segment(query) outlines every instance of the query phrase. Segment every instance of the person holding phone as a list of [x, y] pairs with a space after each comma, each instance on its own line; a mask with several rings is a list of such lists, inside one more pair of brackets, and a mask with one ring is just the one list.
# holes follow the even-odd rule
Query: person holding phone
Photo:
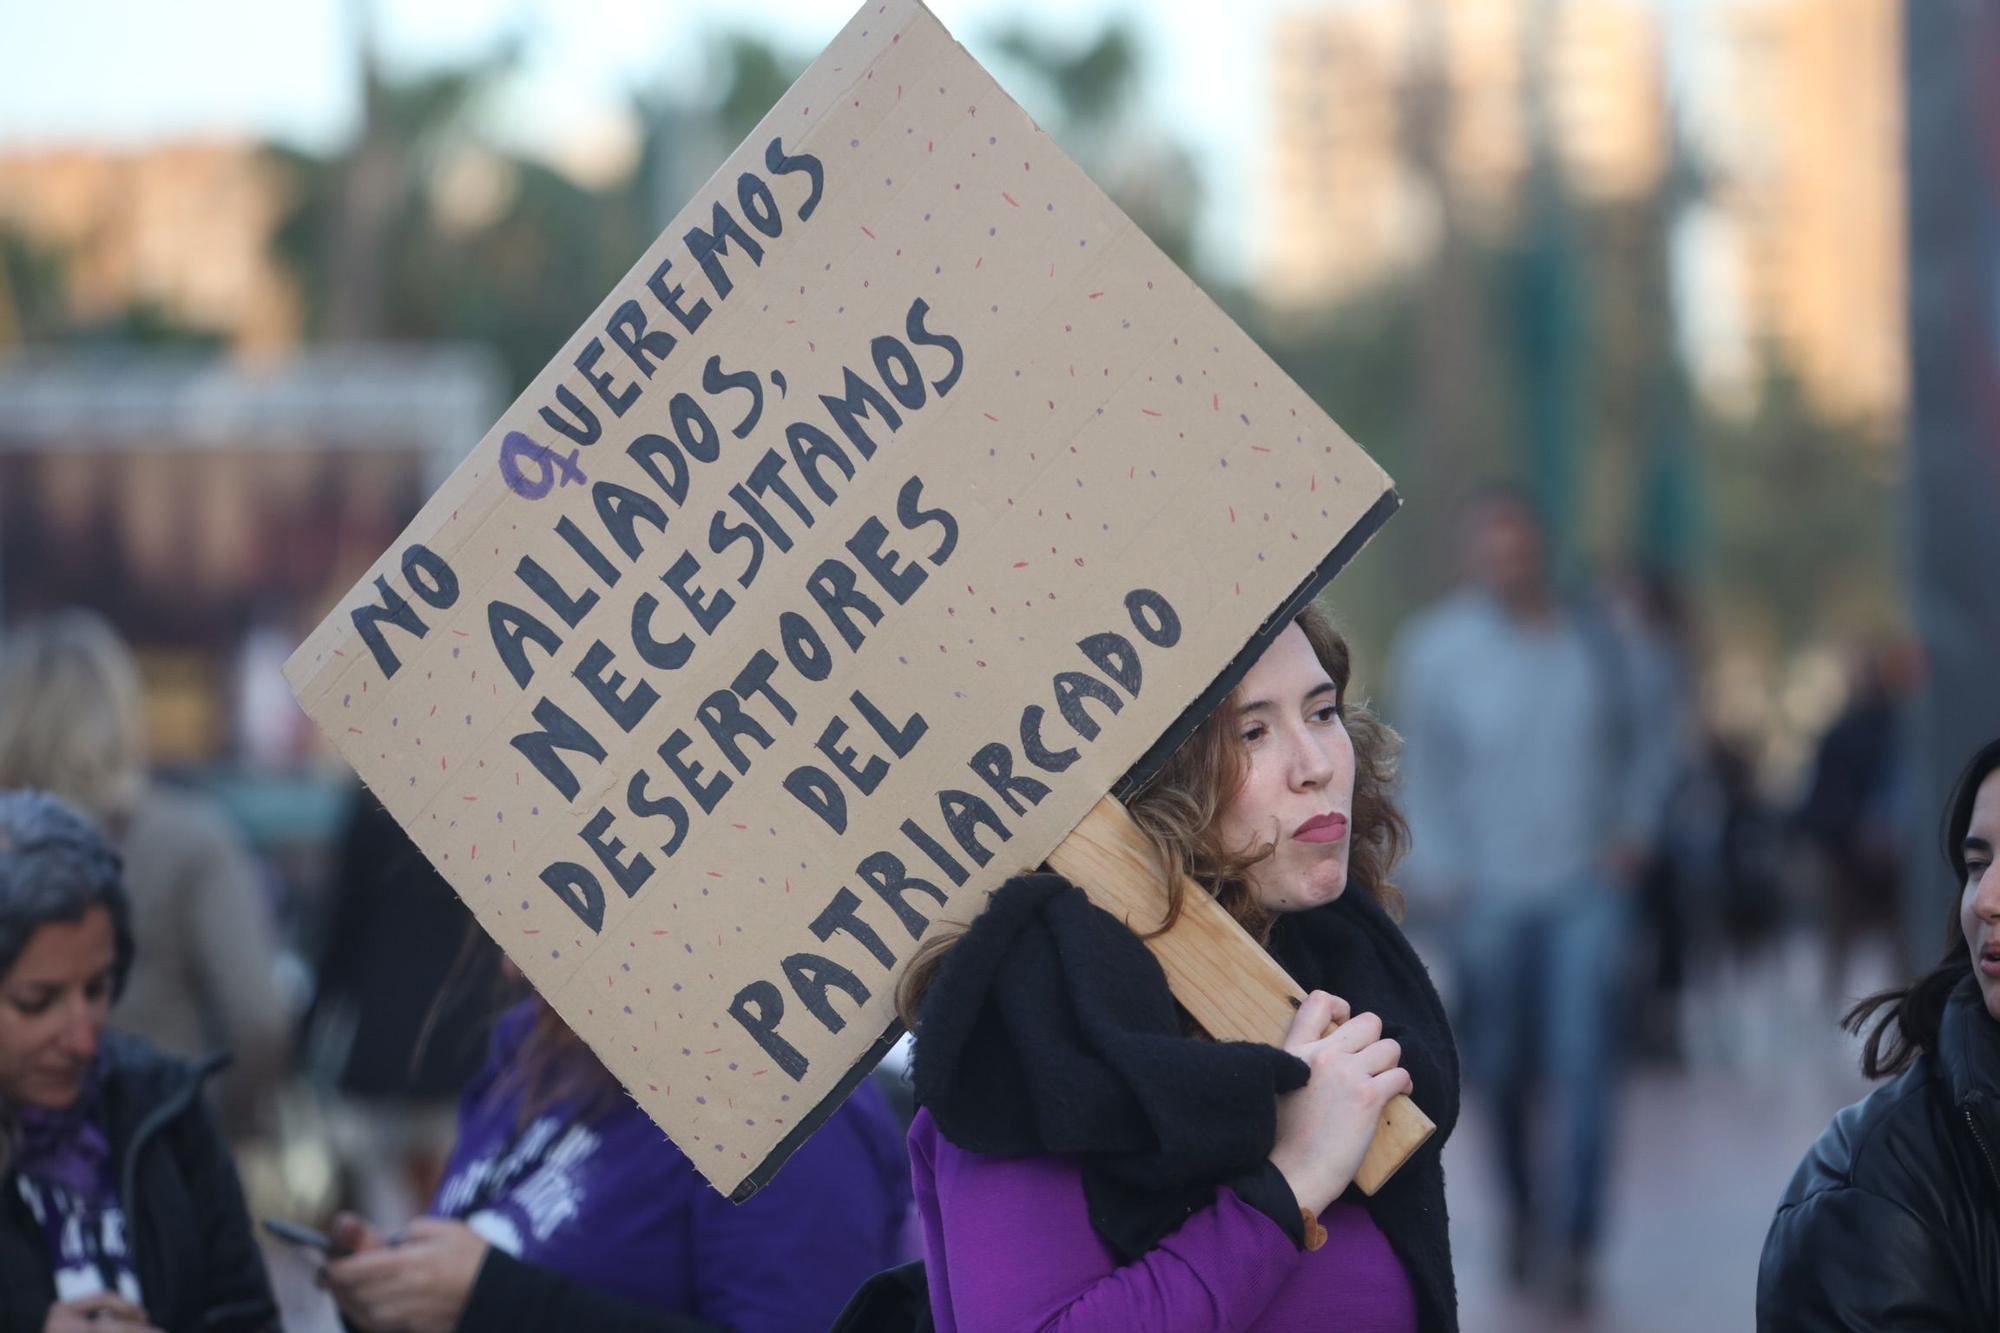
[[910, 1196], [897, 1125], [879, 1089], [865, 1082], [758, 1194], [738, 1206], [714, 1191], [546, 1002], [533, 994], [505, 1010], [495, 1028], [488, 1063], [462, 1097], [457, 1140], [429, 1213], [390, 1235], [348, 1213], [335, 1220], [324, 1280], [350, 1327], [369, 1333], [556, 1333], [577, 1328], [606, 1333], [780, 1333], [826, 1327], [864, 1277], [900, 1259]]
[[200, 1091], [221, 1057], [195, 1065], [160, 1053], [139, 1038], [107, 1029], [108, 1014], [132, 966], [133, 940], [120, 857], [102, 833], [77, 811], [47, 794], [0, 792], [0, 1329], [62, 1333], [109, 1329], [163, 1333], [261, 1333], [278, 1328], [278, 1313], [231, 1162]]

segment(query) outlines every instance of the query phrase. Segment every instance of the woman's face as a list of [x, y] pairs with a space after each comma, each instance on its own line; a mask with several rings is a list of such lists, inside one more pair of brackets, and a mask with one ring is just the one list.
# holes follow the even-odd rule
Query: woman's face
[[1977, 789], [1962, 852], [1967, 871], [1960, 902], [1960, 921], [1988, 1013], [2000, 1020], [2000, 874], [1992, 870], [1996, 847], [2000, 847], [2000, 769], [1988, 774]]
[[1348, 869], [1355, 762], [1353, 748], [1340, 714], [1338, 692], [1301, 628], [1289, 625], [1240, 682], [1236, 726], [1246, 759], [1243, 783], [1220, 818], [1220, 831], [1229, 850], [1239, 854], [1270, 843], [1275, 851], [1245, 872], [1254, 899], [1270, 912], [1300, 911], [1335, 900], [1344, 891]]
[[50, 922], [37, 928], [12, 968], [0, 980], [0, 1098], [14, 1105], [60, 1109], [75, 1103], [101, 1039], [112, 998], [115, 941], [109, 910], [96, 906], [75, 922]]

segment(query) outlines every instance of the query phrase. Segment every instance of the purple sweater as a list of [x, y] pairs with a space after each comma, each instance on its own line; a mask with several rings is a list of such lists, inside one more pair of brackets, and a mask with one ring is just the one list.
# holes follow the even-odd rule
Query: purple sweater
[[1328, 1241], [1318, 1252], [1302, 1253], [1275, 1223], [1221, 1187], [1213, 1205], [1197, 1212], [1140, 1260], [1121, 1268], [1090, 1226], [1079, 1163], [1063, 1157], [1000, 1158], [964, 1151], [944, 1138], [926, 1110], [919, 1112], [907, 1136], [933, 1310], [939, 1333], [1143, 1328], [1171, 1333], [1233, 1333], [1337, 1326], [1346, 1333], [1416, 1333], [1416, 1300], [1404, 1270], [1364, 1208], [1338, 1202], [1321, 1217]]
[[904, 1259], [901, 1242], [908, 1197], [893, 1115], [878, 1089], [865, 1081], [762, 1191], [740, 1206], [719, 1195], [635, 1103], [620, 1094], [613, 1110], [586, 1123], [577, 1122], [575, 1106], [560, 1103], [522, 1128], [518, 1096], [499, 1074], [514, 1058], [534, 1016], [528, 1002], [506, 1013], [495, 1030], [490, 1061], [463, 1097], [456, 1142], [432, 1213], [463, 1220], [505, 1252], [647, 1308], [705, 1319], [743, 1333], [784, 1333], [827, 1326], [865, 1278]]

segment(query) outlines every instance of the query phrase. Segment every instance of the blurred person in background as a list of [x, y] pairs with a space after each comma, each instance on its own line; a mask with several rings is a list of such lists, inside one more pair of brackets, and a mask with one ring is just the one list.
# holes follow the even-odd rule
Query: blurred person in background
[[242, 838], [212, 803], [190, 792], [167, 788], [148, 780], [142, 691], [133, 656], [116, 632], [93, 612], [72, 610], [20, 626], [0, 641], [0, 788], [43, 789], [65, 798], [96, 819], [120, 851], [138, 951], [117, 1016], [118, 1025], [174, 1055], [196, 1056], [224, 1048], [235, 1057], [229, 1073], [218, 1081], [223, 1128], [233, 1142], [256, 1132], [287, 1066], [290, 1021], [276, 978], [278, 947], [272, 918]]
[[2000, 1110], [2000, 873], [1992, 869], [2000, 839], [2000, 738], [1977, 750], [1947, 800], [1943, 849], [1957, 893], [1940, 964], [1909, 985], [1872, 995], [1847, 1013], [1843, 1026], [1857, 1034], [1867, 1031], [1861, 1066], [1867, 1077], [1894, 1079], [1838, 1114], [1806, 1156], [1780, 1202], [1765, 1243], [1758, 1282], [1757, 1321], [1764, 1333], [1847, 1330], [2000, 1328]]
[[231, 1162], [199, 1091], [222, 1057], [193, 1065], [161, 1053], [139, 1038], [106, 1030], [108, 1012], [134, 972], [135, 940], [118, 854], [88, 819], [49, 795], [0, 791], [0, 1328], [28, 1333], [79, 1333], [86, 1329], [160, 1330], [164, 1333], [257, 1333], [278, 1328], [277, 1312]]
[[1915, 686], [1919, 668], [1915, 650], [1908, 644], [1883, 644], [1858, 651], [1851, 673], [1848, 701], [1819, 741], [1807, 789], [1795, 821], [1808, 849], [1813, 879], [1821, 894], [1827, 932], [1826, 995], [1833, 1000], [1843, 996], [1851, 957], [1858, 942], [1871, 934], [1890, 942], [1893, 957], [1901, 960], [1901, 832], [1906, 774], [1902, 743], [1907, 700]]
[[453, 1139], [458, 1097], [483, 1065], [492, 1011], [485, 999], [497, 952], [452, 889], [373, 794], [357, 785], [341, 835], [312, 1001], [304, 1025], [305, 1064], [320, 1085], [333, 1091], [328, 1120], [353, 1207], [382, 1225], [395, 1227], [414, 1216], [434, 1194]]
[[[1466, 585], [1407, 626], [1393, 652], [1394, 721], [1405, 737], [1405, 791], [1414, 844], [1406, 881], [1449, 921], [1459, 968], [1456, 1023], [1471, 1086], [1485, 1090], [1495, 1119], [1499, 1171], [1510, 1212], [1508, 1276], [1522, 1286], [1540, 1272], [1543, 1247], [1554, 1243], [1553, 1279], [1562, 1301], [1576, 1308], [1589, 1303], [1616, 1100], [1626, 955], [1631, 942], [1636, 877], [1655, 842], [1673, 770], [1676, 734], [1668, 701], [1640, 698], [1627, 635], [1606, 610], [1559, 595], [1548, 568], [1544, 525], [1532, 499], [1512, 486], [1489, 486], [1473, 496], [1465, 513]], [[1540, 1074], [1550, 1093], [1552, 1178], [1538, 1179], [1531, 1121]]]
[[910, 1190], [899, 1127], [873, 1080], [864, 1081], [758, 1194], [734, 1205], [711, 1187], [548, 1004], [533, 994], [504, 1011], [494, 1031], [488, 1063], [463, 1095], [454, 1150], [429, 1214], [392, 1235], [348, 1213], [337, 1220], [324, 1279], [350, 1326], [371, 1333], [567, 1333], [687, 1333], [707, 1329], [770, 1333], [826, 1328], [864, 1278], [901, 1261]]
[[1636, 877], [1638, 918], [1643, 949], [1640, 971], [1641, 993], [1636, 1036], [1638, 1054], [1674, 1064], [1681, 1058], [1680, 1003], [1688, 970], [1690, 886], [1670, 834], [1667, 814], [1699, 777], [1692, 634], [1684, 593], [1673, 575], [1656, 566], [1640, 565], [1612, 585], [1607, 601], [1623, 632], [1631, 695], [1648, 714], [1643, 724], [1654, 731], [1664, 751], [1658, 761], [1664, 770], [1658, 774], [1662, 817], [1654, 827], [1651, 843], [1642, 848]]

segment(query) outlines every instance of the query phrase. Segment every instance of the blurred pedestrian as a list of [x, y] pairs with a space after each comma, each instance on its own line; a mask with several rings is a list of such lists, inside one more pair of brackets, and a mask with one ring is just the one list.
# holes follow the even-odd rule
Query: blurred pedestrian
[[489, 997], [498, 953], [457, 895], [375, 796], [357, 784], [339, 842], [326, 925], [315, 971], [315, 993], [304, 1024], [306, 1064], [318, 1082], [333, 1090], [328, 1119], [354, 1207], [384, 1226], [398, 1226], [415, 1215], [435, 1193], [454, 1135], [459, 1096], [484, 1063], [492, 1019]]
[[[1393, 673], [1395, 717], [1406, 738], [1406, 793], [1415, 849], [1408, 878], [1451, 922], [1459, 971], [1456, 1015], [1470, 1079], [1492, 1100], [1503, 1188], [1511, 1210], [1508, 1263], [1512, 1280], [1524, 1284], [1538, 1271], [1543, 1245], [1556, 1244], [1555, 1282], [1566, 1304], [1588, 1304], [1613, 1127], [1635, 878], [1657, 836], [1673, 768], [1675, 734], [1665, 701], [1640, 697], [1624, 634], [1602, 607], [1558, 594], [1548, 568], [1544, 527], [1532, 500], [1515, 488], [1490, 486], [1470, 501], [1464, 528], [1467, 586], [1414, 619], [1397, 644]], [[1543, 1072], [1559, 1122], [1549, 1141], [1554, 1179], [1539, 1181], [1530, 1117]]]
[[116, 1017], [117, 1025], [174, 1054], [191, 1057], [226, 1048], [234, 1063], [218, 1082], [223, 1128], [233, 1141], [256, 1131], [288, 1063], [290, 1017], [275, 978], [278, 950], [274, 922], [248, 851], [224, 814], [205, 798], [148, 781], [142, 694], [136, 664], [117, 632], [92, 612], [73, 610], [21, 626], [0, 642], [0, 787], [50, 790], [84, 810], [107, 832], [121, 853], [137, 954]]
[[2000, 1328], [2000, 1105], [2000, 874], [1992, 870], [2000, 838], [2000, 745], [1998, 738], [1976, 752], [1948, 798], [1943, 849], [1958, 893], [1944, 955], [1937, 967], [1909, 985], [1875, 994], [1850, 1010], [1843, 1023], [1852, 1032], [1868, 1031], [1861, 1066], [1868, 1077], [1894, 1080], [1838, 1114], [1802, 1162], [1779, 1205], [1764, 1247], [1758, 1285], [1757, 1326], [1766, 1333], [1844, 1330]]
[[1698, 728], [1695, 719], [1693, 644], [1685, 596], [1677, 580], [1663, 568], [1642, 564], [1612, 585], [1608, 602], [1622, 635], [1631, 695], [1644, 713], [1643, 723], [1662, 750], [1658, 783], [1662, 805], [1650, 843], [1640, 848], [1636, 898], [1640, 943], [1640, 1005], [1636, 1017], [1636, 1053], [1674, 1065], [1682, 1058], [1680, 1007], [1689, 964], [1691, 890], [1686, 866], [1669, 834], [1669, 813], [1700, 779]]
[[804, 1143], [774, 1180], [742, 1205], [717, 1194], [546, 1002], [533, 996], [508, 1008], [495, 1029], [488, 1063], [464, 1094], [451, 1159], [429, 1215], [390, 1235], [350, 1214], [338, 1220], [325, 1280], [349, 1324], [367, 1333], [562, 1333], [578, 1329], [659, 1333], [708, 1328], [760, 1333], [826, 1328], [864, 1277], [899, 1261], [910, 1192], [896, 1124], [878, 1088], [867, 1081]]
[[0, 791], [0, 1329], [62, 1333], [107, 1327], [177, 1333], [257, 1333], [278, 1328], [277, 1312], [231, 1162], [199, 1093], [220, 1058], [191, 1066], [105, 1024], [136, 960], [131, 918], [116, 850], [84, 816], [48, 795]]
[[[925, 944], [898, 999], [916, 1034], [913, 1077], [920, 1108], [909, 1135], [932, 1315], [938, 1330], [1130, 1328], [1452, 1330], [1458, 1326], [1439, 1152], [1457, 1117], [1457, 1060], [1440, 1000], [1394, 919], [1400, 903], [1387, 877], [1404, 844], [1404, 824], [1389, 798], [1395, 738], [1350, 696], [1347, 646], [1313, 610], [1285, 630], [1131, 807], [1167, 865], [1211, 894], [1309, 991], [1283, 1047], [1204, 1040], [1177, 1007], [1158, 964], [1134, 932], [1055, 874], [1011, 879], [965, 931]], [[1436, 1134], [1371, 1198], [1350, 1187], [1386, 1102], [1407, 1091], [1438, 1126]]]
[[1806, 843], [1815, 880], [1820, 888], [1827, 945], [1826, 994], [1832, 999], [1844, 995], [1848, 966], [1856, 944], [1871, 934], [1888, 940], [1891, 956], [1902, 959], [1900, 889], [1905, 765], [1902, 754], [1907, 699], [1917, 680], [1915, 652], [1906, 644], [1884, 644], [1858, 651], [1850, 675], [1849, 698], [1818, 743], [1808, 788], [1797, 815], [1797, 826]]

